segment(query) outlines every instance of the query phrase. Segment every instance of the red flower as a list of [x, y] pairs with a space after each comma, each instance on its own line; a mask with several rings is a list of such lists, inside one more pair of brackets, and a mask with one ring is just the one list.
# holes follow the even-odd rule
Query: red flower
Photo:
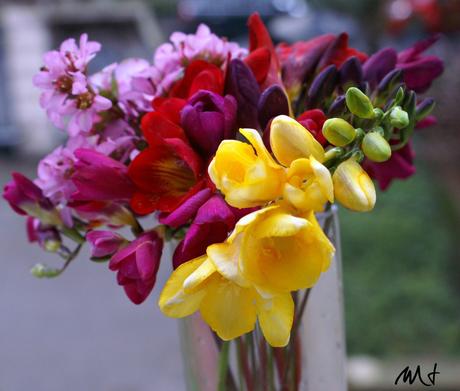
[[164, 212], [171, 212], [191, 196], [204, 187], [204, 181], [202, 177], [202, 163], [199, 157], [187, 143], [178, 138], [159, 140], [140, 153], [129, 166], [128, 174], [138, 188], [131, 199], [131, 206], [136, 213], [147, 214], [157, 210]]
[[319, 109], [314, 109], [312, 110], [308, 110], [303, 113], [299, 116], [298, 115], [297, 121], [303, 125], [315, 138], [319, 142], [323, 145], [323, 146], [327, 144], [327, 141], [322, 133], [322, 129], [323, 125], [327, 118], [323, 112]]
[[250, 68], [254, 74], [262, 90], [271, 85], [276, 84], [281, 84], [280, 75], [280, 66], [278, 58], [276, 54], [274, 45], [269, 33], [258, 13], [254, 13], [248, 18], [249, 36], [249, 46], [250, 54], [245, 58], [245, 62]]
[[170, 93], [170, 97], [186, 99], [190, 97], [200, 90], [207, 90], [222, 95], [224, 86], [224, 78], [223, 71], [215, 65], [202, 60], [193, 60], [187, 67], [183, 78], [177, 82], [172, 88]]
[[168, 119], [178, 125], [180, 124], [181, 117], [180, 113], [186, 103], [186, 100], [178, 98], [171, 98], [157, 97], [152, 102], [152, 106], [155, 111], [160, 113], [164, 115]]

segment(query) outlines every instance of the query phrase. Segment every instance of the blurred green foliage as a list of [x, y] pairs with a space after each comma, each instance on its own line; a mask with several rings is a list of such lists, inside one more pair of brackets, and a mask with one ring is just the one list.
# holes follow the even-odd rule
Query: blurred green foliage
[[378, 194], [376, 208], [372, 213], [360, 214], [341, 209], [340, 213], [342, 234], [348, 354], [368, 354], [380, 356], [426, 354], [460, 354], [460, 271], [458, 223], [451, 201], [437, 178], [424, 167], [418, 167], [418, 174], [406, 181], [395, 181], [387, 192]]

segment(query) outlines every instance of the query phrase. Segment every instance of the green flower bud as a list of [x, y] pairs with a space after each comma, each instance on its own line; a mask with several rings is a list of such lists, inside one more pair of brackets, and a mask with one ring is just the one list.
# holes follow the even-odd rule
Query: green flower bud
[[389, 144], [382, 135], [377, 132], [372, 131], [366, 134], [363, 140], [361, 147], [366, 157], [375, 162], [383, 162], [387, 160], [391, 157], [391, 148]]
[[340, 156], [344, 153], [344, 150], [342, 148], [338, 147], [334, 147], [329, 149], [325, 152], [325, 161], [328, 161], [336, 158]]
[[399, 129], [405, 128], [409, 123], [409, 117], [407, 112], [401, 109], [402, 108], [398, 106], [394, 108], [393, 108], [390, 114], [390, 121], [391, 125]]
[[38, 278], [51, 278], [56, 277], [61, 274], [62, 270], [60, 269], [52, 268], [47, 266], [40, 263], [38, 263], [30, 270], [31, 274]]
[[362, 91], [355, 87], [352, 87], [347, 90], [346, 95], [346, 102], [347, 106], [351, 113], [352, 113], [360, 118], [368, 119], [372, 119], [375, 115], [373, 106], [369, 98]]
[[45, 241], [44, 246], [45, 250], [49, 252], [57, 252], [61, 247], [61, 241], [52, 239]]
[[327, 141], [333, 145], [340, 147], [344, 146], [350, 143], [354, 140], [356, 136], [356, 132], [352, 125], [346, 121], [340, 118], [333, 118], [325, 121], [323, 127], [322, 132]]

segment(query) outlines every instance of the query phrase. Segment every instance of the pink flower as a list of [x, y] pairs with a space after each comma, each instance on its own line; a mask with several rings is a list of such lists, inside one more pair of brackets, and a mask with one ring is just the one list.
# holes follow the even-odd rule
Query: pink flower
[[92, 129], [94, 124], [100, 121], [100, 117], [98, 113], [108, 110], [112, 107], [112, 102], [108, 99], [89, 91], [76, 96], [75, 99], [68, 100], [64, 107], [59, 108], [55, 107], [54, 109], [62, 116], [68, 116], [67, 131], [70, 136], [74, 137], [81, 133], [87, 133]]
[[87, 233], [86, 238], [89, 243], [91, 247], [91, 255], [96, 258], [100, 258], [113, 255], [126, 241], [122, 236], [112, 231], [93, 230]]
[[40, 100], [41, 106], [45, 109], [50, 120], [59, 128], [65, 128], [66, 122], [62, 116], [69, 115], [73, 116], [69, 122], [68, 128], [70, 135], [76, 135], [79, 131], [88, 132], [94, 122], [94, 113], [110, 108], [111, 102], [107, 99], [97, 95], [90, 91], [86, 77], [87, 65], [100, 49], [100, 43], [89, 41], [87, 35], [83, 33], [78, 46], [74, 39], [68, 39], [62, 43], [59, 51], [53, 50], [44, 55], [44, 66], [38, 74], [34, 76], [33, 83], [43, 90]]
[[128, 170], [127, 166], [96, 151], [89, 149], [79, 149], [74, 152], [77, 159], [74, 166], [74, 172], [71, 178], [77, 189], [77, 193], [73, 195], [73, 200], [88, 201], [126, 201], [130, 199], [135, 189], [134, 185], [128, 175]]
[[93, 86], [99, 91], [108, 91], [113, 92], [113, 81], [117, 86], [116, 90], [118, 103], [121, 108], [127, 115], [131, 115], [137, 117], [140, 113], [152, 110], [151, 103], [156, 91], [154, 85], [154, 80], [157, 80], [157, 71], [152, 67], [148, 61], [138, 58], [129, 58], [118, 64], [114, 63], [106, 67], [100, 72], [92, 76], [90, 80]]
[[148, 297], [154, 286], [162, 253], [163, 241], [155, 231], [150, 231], [142, 235], [112, 256], [109, 265], [109, 269], [113, 271], [117, 271], [117, 280], [119, 285], [123, 286], [128, 297], [134, 304], [140, 304]]
[[156, 89], [156, 97], [167, 93], [173, 84], [183, 73], [184, 67], [194, 60], [203, 60], [214, 64], [220, 67], [227, 61], [228, 57], [241, 59], [247, 55], [247, 50], [240, 47], [237, 43], [231, 42], [217, 36], [211, 32], [208, 26], [200, 23], [195, 34], [185, 34], [181, 32], [174, 32], [170, 37], [171, 43], [166, 43], [158, 47], [154, 55], [154, 66], [157, 71], [155, 83]]

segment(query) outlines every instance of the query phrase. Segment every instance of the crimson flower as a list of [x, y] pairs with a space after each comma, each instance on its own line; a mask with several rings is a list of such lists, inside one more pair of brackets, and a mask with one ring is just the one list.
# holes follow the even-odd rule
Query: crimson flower
[[173, 86], [169, 95], [171, 97], [186, 99], [190, 97], [200, 90], [207, 90], [222, 95], [224, 86], [224, 77], [223, 72], [220, 68], [213, 64], [202, 60], [193, 60], [186, 68], [184, 77]]
[[308, 110], [304, 112], [299, 116], [297, 117], [297, 121], [303, 125], [315, 138], [319, 142], [324, 146], [328, 143], [324, 136], [322, 132], [322, 128], [324, 123], [327, 119], [327, 118], [321, 109], [313, 109], [312, 110]]

